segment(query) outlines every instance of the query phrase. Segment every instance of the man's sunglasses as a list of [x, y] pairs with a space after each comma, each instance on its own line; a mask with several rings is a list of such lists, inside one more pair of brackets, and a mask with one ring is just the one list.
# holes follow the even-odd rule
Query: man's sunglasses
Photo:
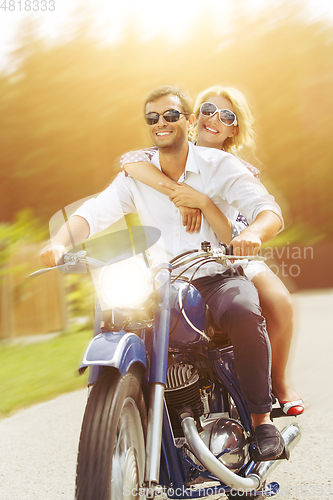
[[200, 109], [200, 113], [204, 116], [211, 117], [217, 113], [218, 111], [218, 115], [221, 122], [225, 125], [230, 126], [234, 125], [237, 126], [237, 119], [236, 115], [232, 111], [225, 109], [220, 109], [214, 104], [210, 102], [205, 102], [201, 105]]
[[187, 113], [182, 113], [175, 109], [170, 109], [161, 114], [154, 112], [147, 113], [145, 116], [146, 123], [149, 125], [157, 124], [160, 116], [163, 116], [164, 120], [170, 123], [175, 122], [177, 122], [181, 117], [181, 115], [187, 115]]

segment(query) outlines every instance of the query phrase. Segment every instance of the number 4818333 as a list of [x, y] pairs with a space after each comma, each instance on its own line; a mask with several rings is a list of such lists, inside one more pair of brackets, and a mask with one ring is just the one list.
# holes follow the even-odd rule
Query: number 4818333
[[55, 11], [55, 0], [4, 0], [2, 1], [0, 0], [0, 9], [4, 11], [27, 11], [25, 12], [32, 11]]

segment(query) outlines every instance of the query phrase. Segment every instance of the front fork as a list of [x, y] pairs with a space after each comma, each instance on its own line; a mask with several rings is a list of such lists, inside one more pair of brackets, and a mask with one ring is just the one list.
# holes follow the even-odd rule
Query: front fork
[[150, 383], [150, 394], [148, 416], [147, 443], [146, 450], [145, 483], [151, 491], [159, 482], [161, 454], [162, 431], [163, 417], [164, 395], [166, 380], [167, 365], [169, 342], [170, 318], [170, 299], [171, 269], [170, 265], [163, 265], [158, 271], [155, 277], [156, 297], [156, 305], [155, 328], [152, 345], [150, 369], [149, 379]]

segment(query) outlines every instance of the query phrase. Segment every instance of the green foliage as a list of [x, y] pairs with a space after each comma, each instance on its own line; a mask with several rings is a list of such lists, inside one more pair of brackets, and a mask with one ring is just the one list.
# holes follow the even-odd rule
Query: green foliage
[[[15, 215], [13, 222], [5, 222], [0, 224], [0, 285], [1, 287], [3, 277], [9, 274], [19, 275], [19, 280], [15, 285], [14, 295], [21, 294], [23, 289], [27, 289], [32, 285], [32, 281], [25, 279], [28, 274], [29, 262], [23, 262], [18, 265], [12, 265], [11, 257], [21, 250], [26, 245], [46, 240], [48, 233], [46, 226], [41, 225], [40, 221], [35, 217], [31, 209], [24, 209]], [[67, 313], [69, 318], [77, 317], [86, 318], [86, 322], [76, 326], [78, 330], [84, 328], [93, 316], [94, 304], [94, 289], [90, 275], [74, 274], [64, 274], [67, 306]], [[41, 261], [39, 267], [43, 267]]]
[[33, 210], [26, 208], [15, 214], [14, 219], [12, 223], [6, 222], [0, 223], [0, 277], [7, 273], [19, 272], [21, 268], [11, 268], [9, 269], [5, 267], [12, 255], [15, 254], [24, 243], [30, 243], [40, 241], [47, 237], [47, 229], [42, 227], [38, 219], [34, 217]]
[[302, 245], [308, 246], [312, 246], [318, 243], [323, 240], [325, 236], [322, 234], [317, 234], [315, 228], [310, 228], [309, 225], [302, 221], [298, 221], [291, 226], [286, 228], [273, 239], [268, 242], [263, 244], [262, 247], [264, 249], [268, 247], [272, 248], [279, 248], [290, 245], [302, 243]]
[[25, 345], [24, 343], [18, 344], [1, 345], [0, 354], [0, 371], [1, 385], [0, 418], [8, 415], [14, 411], [52, 398], [63, 393], [83, 388], [87, 382], [87, 375], [79, 377], [77, 370], [86, 347], [91, 337], [91, 331], [84, 330], [80, 332], [68, 332], [50, 340]]
[[89, 275], [79, 274], [68, 274], [66, 277], [66, 297], [69, 317], [73, 317], [77, 316], [82, 317], [92, 317], [95, 309], [95, 292], [91, 277]]

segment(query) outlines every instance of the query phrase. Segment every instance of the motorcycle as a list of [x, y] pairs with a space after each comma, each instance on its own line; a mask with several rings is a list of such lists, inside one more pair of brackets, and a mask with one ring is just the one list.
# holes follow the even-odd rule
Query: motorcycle
[[279, 460], [260, 462], [256, 455], [251, 417], [239, 386], [233, 359], [233, 349], [227, 334], [214, 324], [209, 309], [189, 278], [184, 277], [184, 271], [209, 263], [228, 265], [237, 272], [236, 264], [242, 261], [262, 257], [236, 256], [237, 262], [232, 262], [229, 247], [212, 249], [208, 242], [203, 242], [201, 248], [182, 253], [168, 263], [152, 266], [143, 251], [140, 255], [124, 254], [105, 262], [88, 257], [85, 251], [65, 255], [63, 264], [58, 267], [65, 272], [79, 272], [89, 267], [97, 291], [98, 301], [95, 317], [94, 336], [86, 350], [79, 369], [80, 374], [90, 367], [89, 394], [82, 425], [78, 452], [75, 500], [114, 500], [159, 498], [200, 498], [223, 493], [230, 499], [249, 498], [262, 498], [275, 495], [280, 488], [276, 482], [266, 485], [267, 478], [282, 458], [286, 459], [301, 437], [300, 427], [296, 424], [288, 424], [281, 432], [285, 442], [285, 450]]

